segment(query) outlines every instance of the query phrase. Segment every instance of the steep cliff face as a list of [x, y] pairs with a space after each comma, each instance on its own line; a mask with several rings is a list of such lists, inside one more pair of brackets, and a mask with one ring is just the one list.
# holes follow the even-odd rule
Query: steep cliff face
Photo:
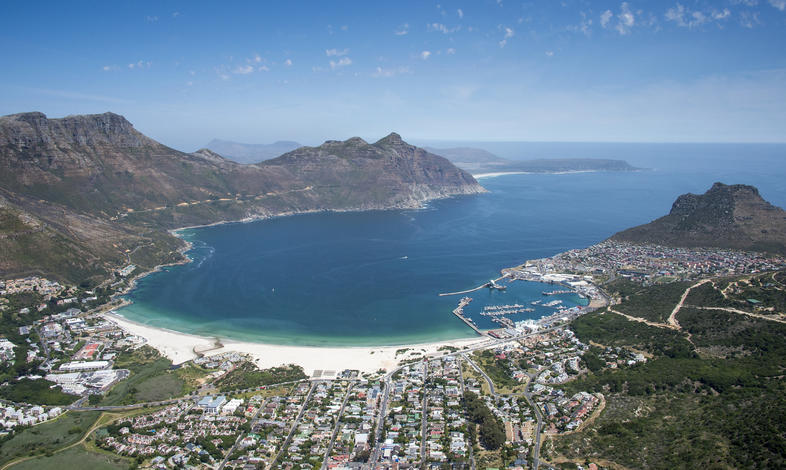
[[[395, 133], [372, 145], [356, 137], [343, 142], [329, 141], [319, 147], [298, 149], [275, 159], [253, 165], [238, 164], [206, 149], [190, 154], [171, 149], [140, 133], [123, 117], [112, 113], [51, 119], [40, 113], [25, 113], [0, 117], [0, 196], [6, 197], [10, 222], [21, 214], [40, 219], [48, 231], [102, 262], [94, 264], [100, 272], [120, 258], [118, 250], [137, 247], [141, 239], [161, 247], [163, 229], [272, 215], [321, 210], [354, 210], [420, 206], [427, 200], [461, 194], [472, 194], [484, 191], [473, 178], [443, 158], [407, 144]], [[0, 267], [0, 274], [35, 271], [37, 261], [28, 266], [19, 256], [21, 246], [29, 236], [26, 229], [0, 240], [0, 250], [9, 256]], [[97, 241], [90, 233], [106, 234]], [[113, 250], [119, 257], [107, 256]], [[167, 242], [168, 254], [173, 244]]]
[[762, 198], [755, 187], [746, 185], [726, 185], [722, 183], [716, 183], [703, 195], [687, 194], [679, 196], [673, 205], [669, 214], [652, 222], [617, 233], [611, 239], [639, 243], [653, 243], [676, 246], [697, 247], [701, 246], [751, 250], [786, 254], [786, 211], [769, 203]]

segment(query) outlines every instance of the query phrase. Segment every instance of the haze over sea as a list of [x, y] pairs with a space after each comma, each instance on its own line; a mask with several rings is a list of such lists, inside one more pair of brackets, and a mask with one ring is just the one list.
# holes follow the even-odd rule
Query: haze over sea
[[[431, 202], [426, 209], [312, 214], [186, 230], [181, 235], [194, 244], [190, 264], [171, 267], [143, 278], [128, 296], [134, 303], [119, 312], [130, 320], [189, 333], [258, 342], [325, 346], [410, 344], [473, 336], [473, 332], [451, 314], [461, 296], [439, 297], [437, 293], [471, 288], [498, 276], [500, 269], [599, 242], [620, 230], [649, 221], [667, 213], [676, 197], [686, 192], [703, 193], [715, 182], [753, 184], [767, 201], [786, 208], [786, 145], [710, 144], [466, 143], [462, 145], [480, 147], [506, 158], [617, 158], [649, 170], [629, 173], [596, 173], [507, 175], [479, 180], [490, 193]], [[496, 326], [476, 314], [486, 303], [521, 304], [542, 299], [541, 292], [554, 289], [546, 284], [515, 282], [504, 292], [477, 291], [466, 311], [483, 329]], [[513, 317], [517, 320], [550, 314], [555, 310], [539, 306], [534, 313]], [[571, 295], [559, 296], [569, 306], [580, 300]], [[448, 142], [427, 142], [434, 147], [456, 145]]]

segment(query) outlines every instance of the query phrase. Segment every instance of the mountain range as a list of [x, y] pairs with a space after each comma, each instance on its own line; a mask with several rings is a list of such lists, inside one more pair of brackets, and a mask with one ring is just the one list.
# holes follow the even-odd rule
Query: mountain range
[[0, 277], [36, 273], [72, 282], [101, 277], [127, 262], [145, 268], [182, 259], [183, 242], [166, 232], [179, 227], [314, 211], [414, 208], [431, 199], [485, 192], [472, 176], [443, 158], [406, 143], [395, 132], [371, 145], [357, 137], [344, 141], [328, 141], [317, 147], [302, 147], [261, 164], [243, 165], [227, 159], [206, 148], [190, 154], [174, 150], [138, 132], [124, 117], [111, 113], [50, 119], [41, 113], [33, 112], [0, 117]]
[[669, 246], [692, 247], [712, 247], [786, 254], [786, 211], [769, 203], [762, 198], [755, 187], [741, 184], [729, 185], [718, 182], [702, 195], [686, 194], [679, 196], [673, 204], [670, 213], [649, 223], [625, 230], [614, 235], [611, 239], [636, 243], [651, 243]]

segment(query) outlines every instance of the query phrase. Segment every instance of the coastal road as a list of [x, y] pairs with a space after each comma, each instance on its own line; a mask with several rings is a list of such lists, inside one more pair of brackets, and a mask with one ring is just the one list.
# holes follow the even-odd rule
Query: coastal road
[[340, 409], [338, 414], [336, 417], [336, 423], [333, 430], [330, 441], [325, 452], [321, 468], [324, 470], [326, 468], [328, 460], [336, 439], [341, 424], [340, 420], [343, 415], [347, 401], [356, 382], [353, 381], [349, 383]]

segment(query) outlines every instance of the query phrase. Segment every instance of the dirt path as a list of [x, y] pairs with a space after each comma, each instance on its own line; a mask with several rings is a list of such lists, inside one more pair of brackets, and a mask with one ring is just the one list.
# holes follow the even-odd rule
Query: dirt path
[[621, 312], [613, 309], [609, 308], [609, 312], [617, 314], [622, 316], [629, 320], [638, 322], [646, 324], [650, 326], [661, 328], [670, 329], [679, 329], [679, 326], [676, 327], [672, 325], [664, 323], [653, 322], [639, 317], [635, 317]]
[[764, 315], [748, 312], [733, 308], [725, 307], [698, 307], [690, 306], [693, 308], [703, 310], [718, 310], [745, 315], [755, 318], [786, 324], [786, 320], [783, 319], [783, 314], [779, 314], [781, 318], [774, 318], [771, 316]]
[[667, 323], [673, 327], [674, 329], [681, 330], [681, 327], [676, 318], [677, 313], [679, 312], [683, 305], [685, 300], [689, 294], [692, 289], [700, 286], [706, 283], [712, 281], [709, 279], [704, 279], [694, 284], [687, 288], [681, 297], [679, 303], [675, 307], [668, 318]]

